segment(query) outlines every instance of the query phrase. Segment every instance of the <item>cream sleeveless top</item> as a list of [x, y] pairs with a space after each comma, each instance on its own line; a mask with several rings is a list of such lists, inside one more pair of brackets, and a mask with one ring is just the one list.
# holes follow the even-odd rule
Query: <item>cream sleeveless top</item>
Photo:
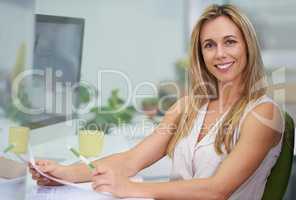
[[[211, 128], [206, 136], [204, 136], [197, 144], [197, 139], [206, 114], [208, 104], [205, 104], [198, 112], [197, 117], [190, 134], [179, 141], [175, 148], [175, 151], [172, 160], [172, 170], [170, 176], [170, 180], [186, 180], [196, 178], [206, 178], [213, 175], [218, 167], [228, 155], [226, 154], [219, 155], [215, 152], [214, 145], [215, 138], [220, 123], [221, 123], [227, 112], [223, 114], [215, 125]], [[258, 200], [262, 198], [267, 178], [269, 175], [272, 168], [276, 162], [281, 150], [282, 138], [279, 143], [271, 149], [255, 172], [231, 195], [230, 200]], [[234, 143], [236, 143], [239, 137], [240, 127], [247, 114], [259, 104], [270, 102], [278, 107], [276, 103], [272, 99], [265, 95], [255, 101], [249, 103], [246, 108], [238, 127], [235, 131], [234, 136]], [[283, 133], [284, 128], [281, 132]], [[283, 123], [283, 116], [282, 121]]]

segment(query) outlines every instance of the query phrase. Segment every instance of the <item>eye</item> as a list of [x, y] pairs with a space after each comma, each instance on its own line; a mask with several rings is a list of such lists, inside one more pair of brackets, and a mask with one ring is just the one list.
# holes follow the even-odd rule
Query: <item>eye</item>
[[237, 43], [237, 41], [230, 39], [228, 40], [226, 40], [225, 44], [229, 46], [229, 45], [233, 45], [233, 44]]
[[211, 43], [209, 42], [205, 44], [204, 47], [205, 49], [212, 48], [214, 45]]

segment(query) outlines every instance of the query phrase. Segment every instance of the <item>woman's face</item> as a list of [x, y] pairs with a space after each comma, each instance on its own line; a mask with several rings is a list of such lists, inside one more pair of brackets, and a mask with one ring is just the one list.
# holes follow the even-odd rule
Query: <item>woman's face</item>
[[210, 73], [215, 76], [220, 83], [239, 82], [241, 81], [242, 72], [246, 65], [247, 59], [246, 45], [242, 34], [238, 27], [229, 18], [224, 16], [220, 16], [215, 19], [205, 22], [201, 29], [200, 38], [200, 43], [205, 64]]

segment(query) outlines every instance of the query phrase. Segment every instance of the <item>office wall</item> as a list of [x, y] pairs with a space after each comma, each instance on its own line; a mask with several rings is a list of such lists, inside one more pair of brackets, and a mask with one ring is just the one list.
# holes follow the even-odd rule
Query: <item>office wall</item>
[[[174, 78], [174, 61], [184, 55], [187, 43], [184, 38], [185, 31], [184, 28], [184, 1], [176, 0], [127, 0], [123, 1], [117, 0], [86, 0], [82, 1], [62, 0], [36, 0], [36, 13], [84, 18], [86, 22], [83, 53], [82, 68], [82, 79], [89, 81], [93, 84], [97, 85], [97, 70], [108, 69], [118, 70], [125, 73], [131, 80], [133, 89], [140, 83], [146, 81], [157, 82]], [[107, 75], [103, 79], [101, 95], [104, 103], [112, 88], [120, 88], [122, 95], [126, 96], [126, 83], [123, 78], [118, 75]]]
[[1, 72], [5, 71], [9, 73], [13, 67], [16, 61], [17, 52], [20, 47], [23, 42], [26, 47], [26, 61], [25, 65], [28, 67], [32, 66], [32, 58], [34, 31], [33, 33], [34, 25], [34, 19], [33, 12], [34, 14], [35, 5], [34, 0], [25, 0], [27, 1], [19, 0], [0, 0], [0, 11], [1, 15], [0, 20], [1, 31], [0, 32], [0, 42], [1, 46], [0, 51], [0, 68]]
[[25, 68], [30, 68], [32, 65], [33, 46], [34, 32], [34, 20], [35, 0], [25, 0], [27, 1], [19, 0], [0, 0], [0, 11], [1, 15], [0, 20], [0, 25], [1, 29], [0, 34], [0, 42], [1, 46], [0, 51], [0, 148], [7, 146], [8, 142], [8, 127], [11, 125], [16, 125], [11, 121], [6, 118], [7, 113], [4, 110], [9, 106], [10, 102], [10, 92], [12, 83], [11, 76], [16, 69], [17, 58], [20, 61], [18, 66], [22, 66]]

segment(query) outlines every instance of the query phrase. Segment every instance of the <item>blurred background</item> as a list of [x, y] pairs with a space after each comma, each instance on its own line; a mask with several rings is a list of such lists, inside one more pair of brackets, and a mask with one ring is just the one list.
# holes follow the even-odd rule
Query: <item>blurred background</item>
[[[31, 140], [32, 145], [44, 145], [37, 148], [41, 157], [47, 154], [44, 143], [68, 134], [66, 130], [77, 130], [77, 123], [64, 124], [63, 122], [79, 118], [85, 119], [86, 124], [95, 123], [107, 133], [111, 133], [123, 124], [135, 126], [134, 133], [127, 133], [125, 137], [130, 148], [143, 138], [158, 121], [170, 105], [178, 98], [183, 95], [186, 84], [186, 69], [188, 65], [187, 56], [192, 28], [204, 8], [211, 3], [233, 3], [246, 12], [254, 25], [261, 45], [263, 58], [270, 85], [270, 93], [292, 117], [296, 120], [296, 41], [293, 37], [296, 33], [296, 1], [292, 0], [279, 1], [271, 0], [245, 1], [240, 0], [132, 0], [23, 0], [0, 0], [1, 25], [0, 38], [0, 107], [1, 149], [7, 144], [8, 126], [27, 126], [32, 129]], [[150, 180], [166, 180], [169, 166], [167, 160], [160, 164], [144, 172], [143, 176]], [[291, 176], [289, 189], [286, 194], [286, 199], [296, 199], [296, 193], [290, 189], [296, 185], [296, 168]], [[139, 129], [138, 123], [143, 119], [149, 122], [148, 129]], [[113, 111], [121, 107], [125, 107], [118, 113], [104, 114], [104, 111]]]

